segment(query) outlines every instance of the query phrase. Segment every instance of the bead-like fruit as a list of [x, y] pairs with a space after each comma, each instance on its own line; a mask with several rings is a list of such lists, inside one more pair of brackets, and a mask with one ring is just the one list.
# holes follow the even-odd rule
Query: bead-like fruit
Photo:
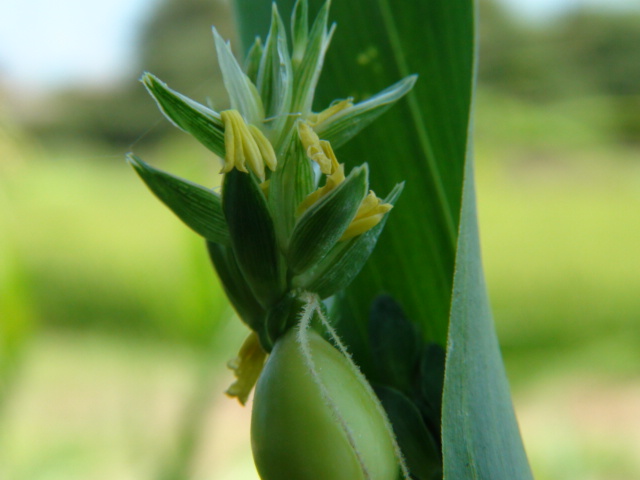
[[253, 456], [262, 480], [396, 480], [399, 469], [392, 437], [379, 406], [355, 374], [345, 357], [314, 331], [310, 329], [304, 332], [307, 341], [300, 343], [297, 329], [293, 328], [278, 340], [257, 383], [253, 406], [251, 430]]

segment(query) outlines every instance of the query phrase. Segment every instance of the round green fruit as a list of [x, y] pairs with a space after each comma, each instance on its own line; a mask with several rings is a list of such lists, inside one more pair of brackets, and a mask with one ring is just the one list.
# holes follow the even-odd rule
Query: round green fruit
[[399, 468], [392, 437], [379, 406], [358, 378], [345, 357], [313, 330], [307, 330], [308, 348], [304, 349], [297, 337], [298, 330], [293, 328], [277, 341], [257, 384], [253, 404], [251, 431], [253, 455], [259, 474], [263, 480], [397, 480]]

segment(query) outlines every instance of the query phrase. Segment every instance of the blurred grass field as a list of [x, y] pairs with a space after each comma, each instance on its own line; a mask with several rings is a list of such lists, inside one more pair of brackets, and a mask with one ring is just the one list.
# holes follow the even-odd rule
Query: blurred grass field
[[[125, 163], [123, 155], [70, 147], [49, 151], [14, 133], [5, 135], [0, 148], [5, 158], [0, 166], [0, 262], [2, 331], [0, 417], [0, 478], [15, 480], [86, 479], [167, 479], [172, 468], [185, 468], [192, 479], [256, 480], [248, 445], [248, 409], [221, 395], [230, 378], [224, 363], [235, 354], [245, 332], [231, 314], [208, 263], [202, 243], [152, 197]], [[640, 302], [638, 273], [640, 269], [640, 167], [638, 147], [617, 145], [598, 128], [609, 119], [606, 111], [594, 109], [585, 123], [583, 113], [599, 103], [597, 99], [549, 108], [523, 105], [483, 92], [478, 102], [477, 159], [478, 198], [485, 267], [496, 320], [525, 442], [537, 480], [629, 480], [640, 478]], [[180, 136], [143, 155], [150, 161], [201, 183], [215, 185], [217, 165], [206, 152]], [[198, 445], [193, 463], [180, 467], [181, 432], [189, 422], [191, 400], [199, 390], [204, 408], [200, 430], [187, 432]]]

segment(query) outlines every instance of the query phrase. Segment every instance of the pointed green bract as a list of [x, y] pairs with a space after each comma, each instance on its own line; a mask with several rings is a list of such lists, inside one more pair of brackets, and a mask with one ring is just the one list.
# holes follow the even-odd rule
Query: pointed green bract
[[153, 167], [144, 162], [137, 156], [130, 154], [127, 159], [154, 194], [182, 220], [189, 227], [207, 240], [225, 245], [229, 245], [229, 234], [222, 210], [220, 196], [214, 192], [206, 188]]
[[288, 264], [293, 273], [299, 273], [311, 268], [332, 249], [352, 221], [368, 189], [368, 170], [366, 164], [360, 167], [354, 168], [347, 178], [338, 186], [306, 211], [298, 220], [292, 233], [287, 253]]
[[[381, 222], [370, 230], [350, 240], [338, 243], [317, 265], [293, 279], [294, 286], [318, 293], [321, 298], [326, 298], [346, 288], [360, 272], [374, 249], [378, 239], [384, 228], [387, 218], [386, 214]], [[394, 205], [403, 190], [404, 183], [396, 186], [383, 202]]]
[[224, 126], [218, 113], [172, 90], [150, 73], [145, 73], [141, 80], [164, 114], [173, 124], [192, 135], [206, 147], [219, 156], [223, 157], [225, 153], [224, 140]]
[[319, 136], [328, 140], [337, 148], [341, 146], [352, 138], [386, 111], [412, 89], [417, 79], [417, 75], [410, 75], [368, 99], [343, 110], [316, 126], [315, 129]]
[[272, 10], [271, 28], [265, 44], [257, 82], [257, 87], [263, 100], [265, 115], [267, 119], [267, 128], [273, 132], [271, 138], [277, 149], [283, 136], [282, 127], [287, 121], [291, 101], [293, 85], [291, 59], [288, 50], [287, 39], [282, 20], [274, 2]]
[[[291, 233], [295, 223], [295, 213], [300, 204], [315, 188], [314, 176], [312, 167], [305, 154], [297, 137], [291, 141], [288, 152], [280, 163], [271, 178], [269, 193], [269, 205], [273, 215], [279, 245], [282, 250], [286, 250]], [[296, 188], [291, 188], [290, 185], [296, 185]]]
[[244, 66], [244, 69], [249, 80], [255, 84], [257, 83], [257, 78], [261, 60], [263, 53], [263, 48], [260, 37], [256, 37], [254, 42], [251, 47], [247, 55]]
[[254, 178], [249, 174], [234, 169], [225, 175], [223, 186], [222, 205], [235, 255], [244, 277], [260, 304], [266, 309], [274, 305], [285, 290], [284, 272], [277, 246], [274, 226], [263, 194]]
[[260, 333], [263, 331], [263, 323], [265, 315], [265, 311], [255, 298], [238, 265], [235, 256], [231, 247], [227, 247], [213, 242], [206, 242], [209, 255], [219, 277], [222, 285], [229, 300], [243, 322], [250, 328]]
[[255, 86], [250, 79], [243, 71], [231, 51], [229, 43], [224, 41], [215, 28], [213, 28], [213, 32], [216, 50], [218, 55], [218, 60], [223, 76], [225, 86], [230, 98], [231, 108], [238, 110], [243, 116], [247, 122], [255, 125], [260, 126], [265, 116], [264, 110], [260, 96]]
[[294, 70], [294, 74], [295, 80], [294, 85], [291, 111], [298, 112], [304, 117], [311, 113], [312, 104], [316, 86], [322, 70], [325, 54], [329, 45], [333, 30], [327, 32], [327, 26], [329, 11], [329, 4], [327, 3], [321, 9], [313, 24], [304, 53], [304, 57]]
[[308, 4], [307, 0], [297, 0], [292, 13], [291, 20], [292, 44], [293, 44], [292, 59], [292, 64], [295, 68], [303, 59], [308, 39]]

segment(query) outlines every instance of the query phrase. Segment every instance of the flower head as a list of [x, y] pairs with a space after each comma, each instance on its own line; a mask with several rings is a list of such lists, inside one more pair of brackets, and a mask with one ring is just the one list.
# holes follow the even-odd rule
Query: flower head
[[[354, 103], [352, 98], [335, 101], [317, 113], [311, 109], [324, 60], [334, 29], [328, 22], [328, 2], [321, 9], [311, 29], [308, 24], [306, 0], [299, 0], [293, 14], [292, 52], [282, 19], [274, 5], [270, 30], [265, 42], [257, 40], [251, 49], [243, 68], [233, 55], [229, 44], [214, 30], [215, 45], [231, 107], [219, 113], [172, 90], [151, 74], [144, 74], [143, 82], [166, 116], [178, 127], [191, 134], [222, 159], [223, 188], [220, 194], [149, 167], [136, 157], [132, 162], [138, 172], [160, 198], [185, 222], [209, 241], [212, 260], [232, 303], [255, 334], [252, 342], [268, 352], [279, 337], [290, 327], [292, 315], [282, 305], [285, 297], [307, 289], [325, 298], [346, 287], [363, 266], [381, 232], [386, 216], [403, 188], [398, 185], [384, 201], [370, 189], [366, 164], [347, 170], [333, 151], [351, 138], [409, 91], [415, 81], [415, 76], [407, 77], [363, 102]], [[232, 389], [241, 399], [250, 381], [241, 380]], [[245, 373], [245, 360], [236, 367], [241, 379], [249, 378]]]

